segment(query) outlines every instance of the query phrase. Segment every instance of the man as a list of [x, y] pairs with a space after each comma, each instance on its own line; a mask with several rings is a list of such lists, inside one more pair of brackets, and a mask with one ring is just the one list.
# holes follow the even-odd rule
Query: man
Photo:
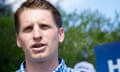
[[18, 8], [15, 14], [15, 20], [16, 36], [16, 40], [18, 47], [22, 48], [25, 56], [25, 61], [22, 62], [19, 70], [15, 71], [18, 72], [73, 72], [73, 70], [65, 65], [64, 61], [63, 59], [58, 57], [58, 49], [59, 43], [63, 41], [64, 39], [64, 30], [62, 26], [62, 21], [61, 16], [57, 9], [51, 4], [48, 1], [44, 0], [28, 0], [22, 4], [20, 8]]

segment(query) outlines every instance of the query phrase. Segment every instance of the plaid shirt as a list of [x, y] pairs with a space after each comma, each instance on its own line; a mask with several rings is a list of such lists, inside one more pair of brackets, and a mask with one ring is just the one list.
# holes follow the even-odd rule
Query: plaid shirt
[[[52, 72], [74, 72], [73, 69], [70, 68], [66, 66], [66, 65], [63, 59], [59, 58], [58, 61], [59, 59], [59, 63], [58, 67]], [[25, 62], [22, 62], [20, 66], [20, 69], [15, 72], [26, 72], [25, 69]]]

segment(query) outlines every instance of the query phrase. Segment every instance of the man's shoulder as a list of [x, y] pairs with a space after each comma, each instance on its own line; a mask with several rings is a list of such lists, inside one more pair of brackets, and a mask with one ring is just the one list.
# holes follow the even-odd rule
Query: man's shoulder
[[59, 66], [52, 72], [74, 72], [73, 69], [67, 66], [62, 58], [59, 58]]

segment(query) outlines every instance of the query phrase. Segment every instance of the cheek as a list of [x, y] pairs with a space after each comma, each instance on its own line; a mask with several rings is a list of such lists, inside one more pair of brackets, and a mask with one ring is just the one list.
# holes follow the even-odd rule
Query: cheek
[[48, 53], [51, 53], [55, 54], [57, 52], [58, 48], [58, 44], [59, 40], [58, 39], [58, 35], [53, 35], [55, 36], [49, 36], [48, 43]]
[[53, 42], [58, 40], [58, 36], [57, 32], [52, 32], [54, 31], [47, 33], [46, 32], [45, 36], [48, 41], [52, 41]]
[[21, 44], [23, 48], [24, 48], [28, 47], [31, 39], [30, 38], [26, 36], [22, 36], [21, 40]]
[[57, 34], [52, 34], [54, 35], [50, 35], [48, 40], [52, 48], [57, 47], [59, 40], [59, 39]]
[[27, 47], [26, 46], [26, 40], [22, 39], [21, 42], [22, 49], [23, 48]]

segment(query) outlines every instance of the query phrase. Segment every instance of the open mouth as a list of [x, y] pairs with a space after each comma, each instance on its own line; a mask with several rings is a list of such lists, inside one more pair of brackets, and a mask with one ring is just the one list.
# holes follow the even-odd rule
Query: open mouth
[[47, 45], [48, 44], [40, 43], [36, 43], [31, 46], [33, 52], [38, 53], [39, 52], [43, 52], [45, 49]]
[[35, 44], [34, 44], [30, 47], [33, 48], [39, 48], [47, 45], [42, 43], [37, 43]]

